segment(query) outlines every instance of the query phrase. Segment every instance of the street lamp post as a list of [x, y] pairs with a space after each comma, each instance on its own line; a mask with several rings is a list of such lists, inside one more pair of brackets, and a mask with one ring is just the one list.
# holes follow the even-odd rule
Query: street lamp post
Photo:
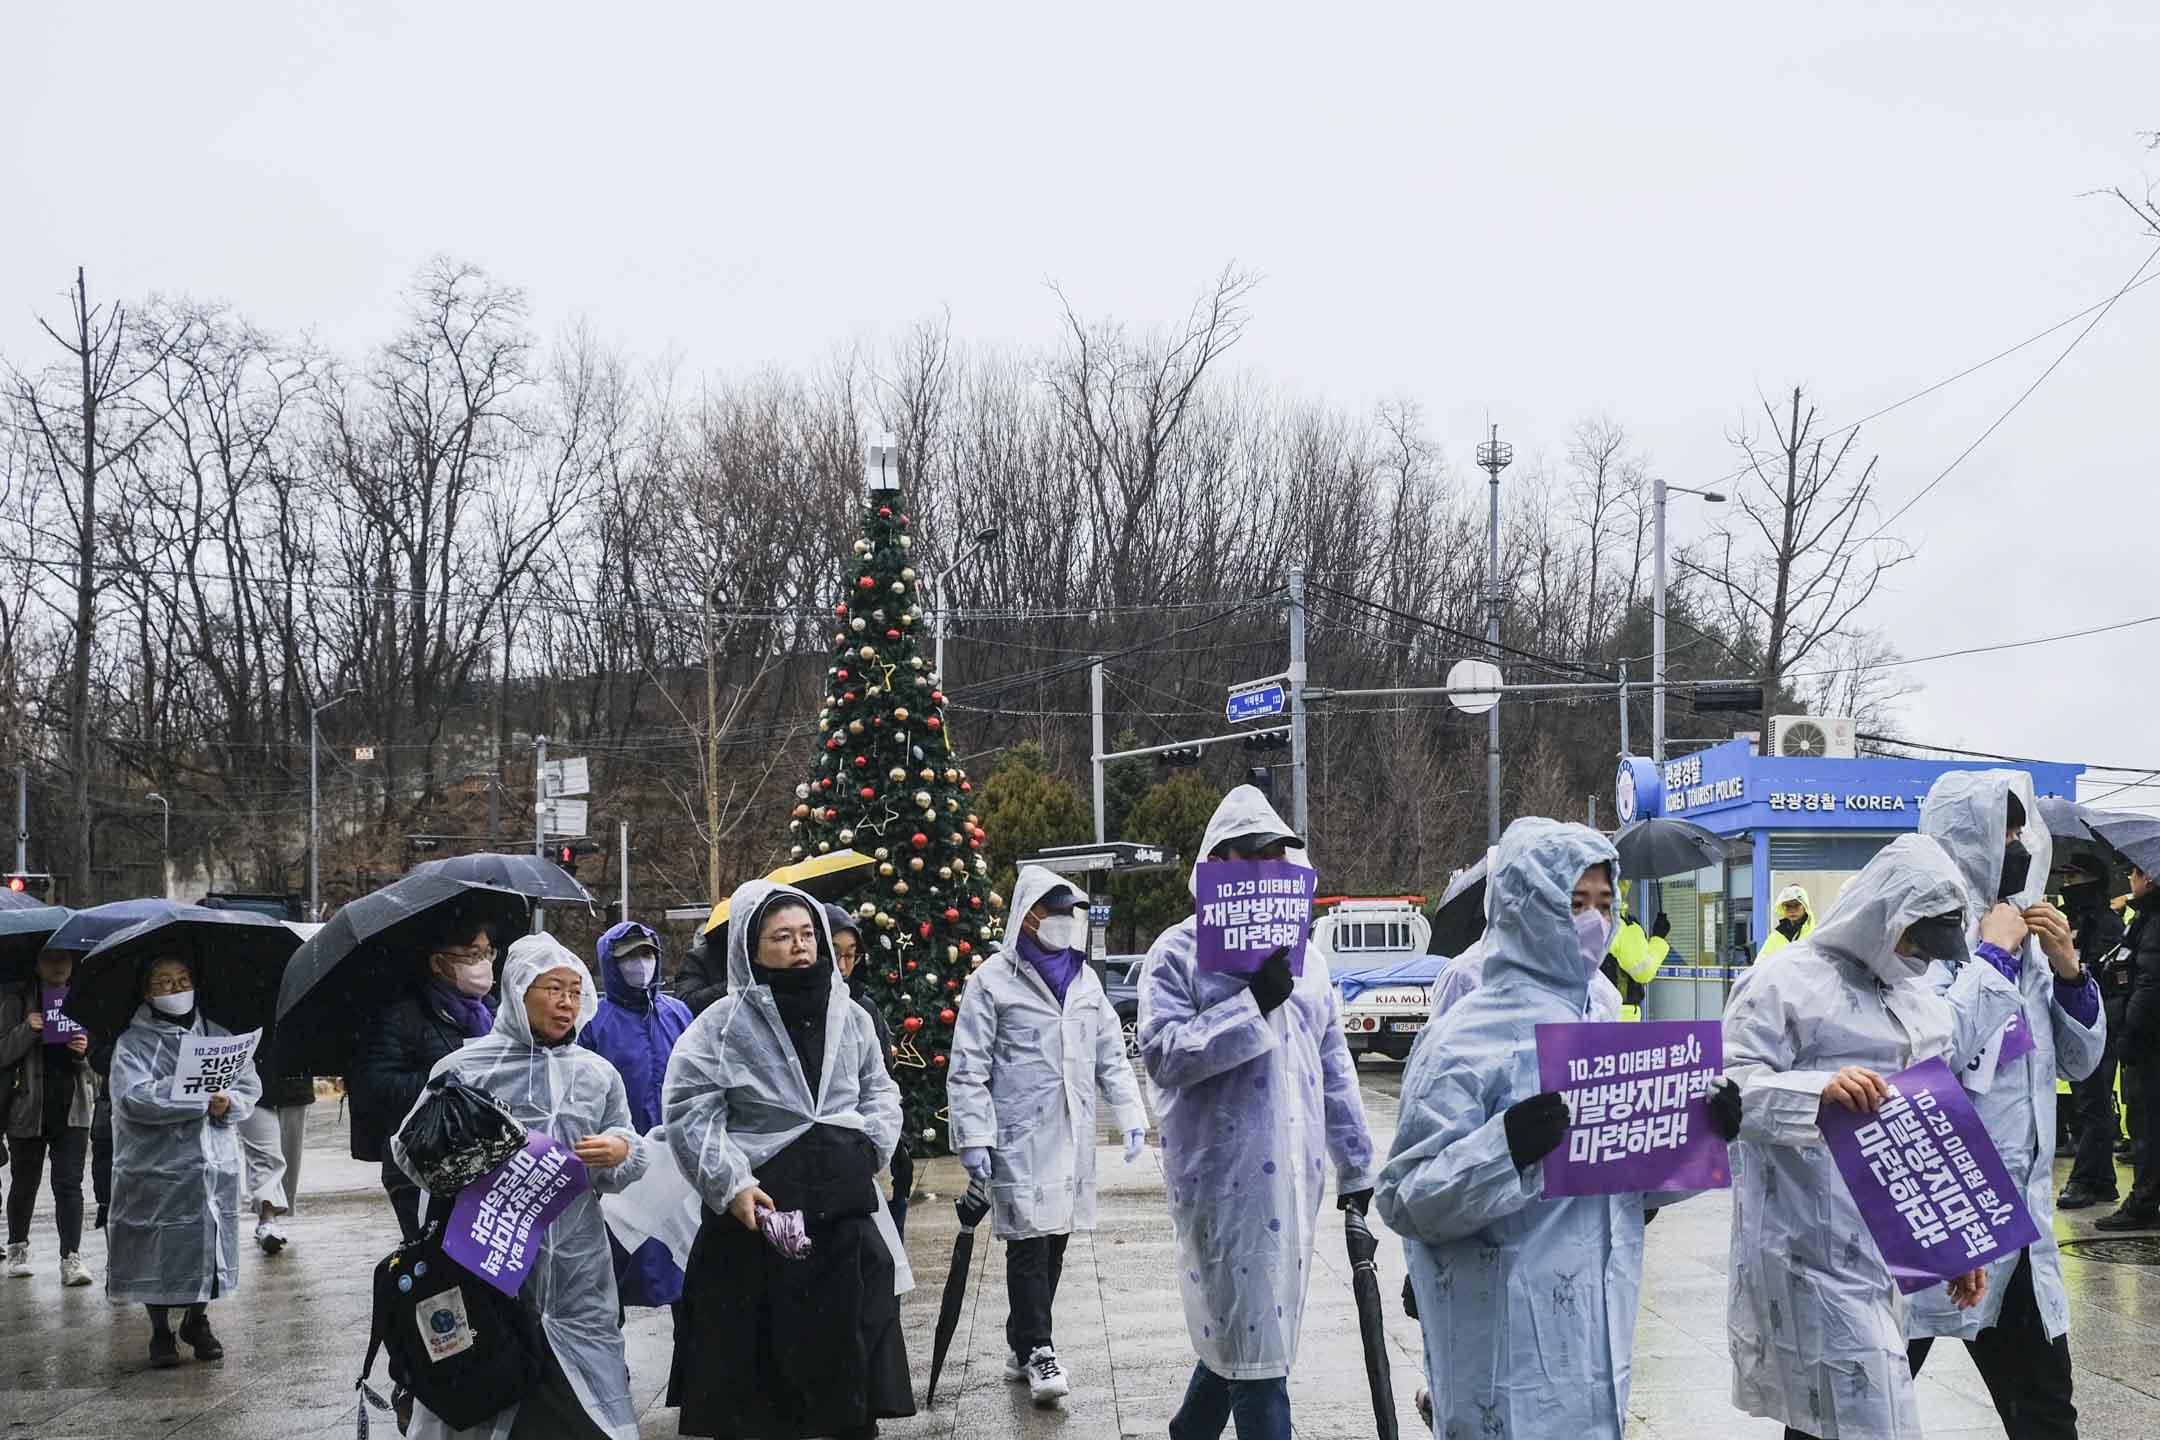
[[162, 809], [161, 852], [161, 886], [165, 898], [171, 899], [171, 881], [169, 863], [170, 823], [170, 802], [158, 792], [151, 792], [145, 798], [160, 804]]
[[319, 717], [322, 712], [337, 705], [358, 691], [349, 688], [319, 705], [310, 707], [309, 830], [308, 918], [312, 922], [320, 922], [319, 811], [318, 759], [319, 753]]
[[[1500, 658], [1500, 627], [1502, 600], [1498, 575], [1499, 553], [1499, 494], [1500, 474], [1512, 461], [1512, 445], [1497, 440], [1497, 425], [1492, 425], [1488, 441], [1477, 446], [1476, 463], [1490, 475], [1487, 593], [1487, 638], [1491, 661], [1497, 668]], [[1497, 695], [1488, 715], [1488, 846], [1497, 846], [1501, 829], [1501, 793], [1500, 708]]]
[[937, 573], [933, 579], [935, 612], [934, 617], [934, 665], [939, 685], [945, 686], [944, 646], [946, 634], [946, 578], [975, 553], [998, 537], [1003, 529], [999, 526], [991, 526], [980, 530], [943, 571]]
[[1666, 511], [1668, 490], [1675, 490], [1700, 497], [1709, 503], [1722, 503], [1726, 497], [1721, 492], [1671, 484], [1662, 479], [1653, 480], [1654, 544], [1652, 760], [1661, 765], [1665, 757], [1666, 727], [1666, 644], [1665, 633], [1667, 590], [1666, 567]]

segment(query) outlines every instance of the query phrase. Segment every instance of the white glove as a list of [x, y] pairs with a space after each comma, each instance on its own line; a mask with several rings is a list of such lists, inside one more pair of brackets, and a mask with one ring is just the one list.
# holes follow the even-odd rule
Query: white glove
[[974, 1178], [988, 1182], [992, 1174], [991, 1151], [986, 1147], [964, 1147], [960, 1153], [960, 1159], [965, 1171]]
[[1129, 1164], [1135, 1161], [1143, 1151], [1145, 1146], [1145, 1130], [1134, 1129], [1126, 1132], [1125, 1139], [1124, 1162]]

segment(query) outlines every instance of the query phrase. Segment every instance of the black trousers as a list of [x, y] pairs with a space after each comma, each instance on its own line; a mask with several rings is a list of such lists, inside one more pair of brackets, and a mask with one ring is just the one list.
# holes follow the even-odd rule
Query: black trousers
[[[2008, 1282], [1998, 1321], [1966, 1344], [1989, 1392], [2010, 1440], [2076, 1440], [2076, 1412], [2072, 1399], [2072, 1367], [2066, 1335], [2050, 1341], [2035, 1298], [2029, 1252], [2023, 1252]], [[1908, 1352], [1911, 1370], [1917, 1376], [1933, 1344], [1929, 1339], [1911, 1341]]]
[[2077, 1151], [2068, 1183], [2110, 1198], [2118, 1194], [2114, 1147], [2120, 1130], [2114, 1092], [2117, 1063], [2117, 1040], [2111, 1031], [2100, 1063], [2086, 1080], [2072, 1082], [2071, 1105], [2077, 1120]]
[[1009, 1312], [1006, 1331], [1009, 1350], [1018, 1358], [1025, 1361], [1035, 1347], [1052, 1345], [1052, 1312], [1068, 1239], [1066, 1234], [1008, 1241], [1006, 1254]]
[[2136, 1094], [2137, 1104], [2133, 1112], [2132, 1161], [2136, 1181], [2124, 1205], [2140, 1212], [2160, 1211], [2160, 1125], [2155, 1124], [2155, 1105], [2160, 1099], [2160, 1057], [2145, 1056], [2136, 1064], [2123, 1064], [2125, 1097]]
[[50, 1137], [16, 1137], [11, 1143], [11, 1186], [6, 1205], [7, 1236], [9, 1244], [28, 1242], [39, 1179], [49, 1158], [51, 1187], [61, 1255], [77, 1253], [81, 1247], [84, 1210], [82, 1183], [90, 1132], [86, 1127], [58, 1127]]
[[111, 1119], [111, 1100], [105, 1084], [102, 1080], [98, 1083], [90, 1130], [92, 1153], [92, 1179], [95, 1201], [102, 1212], [109, 1205], [112, 1189], [112, 1169], [114, 1144]]
[[398, 1222], [403, 1240], [408, 1242], [417, 1238], [421, 1230], [419, 1186], [408, 1180], [400, 1185], [392, 1185], [385, 1176], [385, 1189]]

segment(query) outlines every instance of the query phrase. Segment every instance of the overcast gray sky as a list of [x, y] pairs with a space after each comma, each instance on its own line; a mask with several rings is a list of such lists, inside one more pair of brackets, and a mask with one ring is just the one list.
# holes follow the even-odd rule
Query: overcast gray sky
[[[0, 24], [0, 69], [13, 135], [0, 160], [0, 350], [21, 357], [79, 261], [103, 290], [228, 297], [261, 322], [356, 351], [388, 330], [400, 285], [433, 252], [470, 259], [529, 291], [543, 326], [585, 317], [613, 344], [713, 372], [817, 360], [836, 340], [881, 338], [944, 306], [965, 339], [1040, 343], [1055, 331], [1047, 278], [1089, 312], [1166, 322], [1227, 259], [1264, 273], [1240, 364], [1348, 405], [1407, 394], [1460, 462], [1491, 414], [1526, 459], [1591, 412], [1622, 420], [1672, 481], [1704, 484], [1732, 468], [1725, 436], [1764, 392], [1805, 381], [1833, 423], [1869, 413], [2116, 290], [2155, 246], [2123, 208], [2088, 192], [2160, 176], [2137, 132], [2159, 128], [2160, 7], [2150, 2], [1723, 5], [921, 4], [230, 3], [11, 6]], [[1874, 617], [1909, 657], [2160, 614], [2146, 513], [2160, 472], [2160, 283], [2128, 296], [2021, 410], [1896, 527], [1919, 552]], [[2157, 768], [2155, 625], [2096, 639], [1916, 666], [1905, 730], [1932, 743]], [[2074, 328], [1868, 428], [1891, 508], [1925, 485], [2047, 366]]]

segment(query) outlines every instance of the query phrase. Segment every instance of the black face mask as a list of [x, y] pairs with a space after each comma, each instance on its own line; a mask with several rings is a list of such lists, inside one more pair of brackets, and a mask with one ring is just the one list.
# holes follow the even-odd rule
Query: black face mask
[[1962, 916], [1950, 914], [1920, 920], [1908, 927], [1905, 936], [1922, 957], [1949, 962], [1966, 958], [1969, 953], [1966, 940], [1966, 928]]
[[2006, 842], [1997, 899], [2010, 900], [2024, 890], [2031, 865], [2032, 855], [2021, 840], [2012, 840]]
[[1806, 916], [1779, 919], [1776, 928], [1789, 941], [1797, 941], [1806, 923]]

